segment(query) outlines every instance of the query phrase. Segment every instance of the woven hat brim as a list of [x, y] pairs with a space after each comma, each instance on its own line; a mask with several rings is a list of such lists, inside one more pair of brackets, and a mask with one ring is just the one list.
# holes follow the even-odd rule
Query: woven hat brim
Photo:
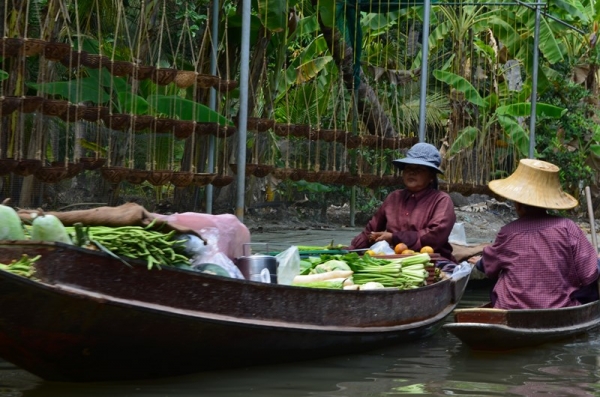
[[438, 173], [443, 174], [443, 171], [442, 171], [432, 163], [423, 160], [410, 158], [404, 158], [400, 159], [396, 159], [391, 162], [400, 169], [403, 169], [406, 164], [422, 165], [433, 169]]
[[529, 167], [534, 162], [521, 160], [519, 166], [515, 172], [507, 178], [491, 181], [488, 185], [491, 191], [510, 200], [536, 207], [560, 210], [566, 210], [577, 207], [579, 203], [576, 198], [565, 192], [560, 188], [560, 183], [558, 180], [558, 174], [554, 175], [550, 175], [550, 173], [537, 170]]

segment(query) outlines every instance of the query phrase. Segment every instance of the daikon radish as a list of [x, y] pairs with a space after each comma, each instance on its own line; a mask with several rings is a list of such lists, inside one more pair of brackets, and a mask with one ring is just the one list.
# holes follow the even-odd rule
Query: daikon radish
[[321, 273], [317, 274], [305, 275], [298, 275], [294, 277], [292, 284], [299, 284], [308, 283], [327, 280], [339, 278], [343, 278], [344, 279], [352, 276], [354, 271], [331, 271], [329, 272]]

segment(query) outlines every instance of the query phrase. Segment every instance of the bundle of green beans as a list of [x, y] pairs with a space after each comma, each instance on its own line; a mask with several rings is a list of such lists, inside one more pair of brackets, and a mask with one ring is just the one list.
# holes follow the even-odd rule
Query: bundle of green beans
[[17, 260], [16, 259], [7, 264], [0, 263], [0, 270], [7, 271], [24, 277], [31, 278], [35, 272], [32, 264], [36, 261], [42, 256], [38, 255], [32, 258], [26, 254], [22, 254], [21, 258]]
[[[190, 258], [181, 253], [185, 245], [185, 240], [178, 239], [174, 239], [176, 232], [173, 231], [166, 233], [150, 229], [152, 225], [146, 227], [132, 226], [115, 227], [97, 226], [86, 227], [87, 238], [91, 243], [96, 244], [99, 248], [108, 250], [115, 255], [121, 257], [145, 260], [149, 269], [163, 265], [168, 266], [189, 265]], [[75, 228], [67, 228], [67, 231], [71, 234], [76, 232]]]

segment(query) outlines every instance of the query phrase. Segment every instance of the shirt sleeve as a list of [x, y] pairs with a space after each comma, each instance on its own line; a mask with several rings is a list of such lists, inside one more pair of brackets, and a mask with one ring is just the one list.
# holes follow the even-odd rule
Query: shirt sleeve
[[506, 257], [506, 253], [511, 249], [509, 242], [508, 244], [509, 239], [507, 234], [501, 229], [497, 235], [493, 244], [485, 247], [483, 249], [481, 261], [483, 270], [487, 277], [491, 279], [497, 279], [504, 266], [504, 258]]
[[387, 224], [387, 219], [385, 213], [386, 206], [390, 206], [389, 197], [384, 201], [375, 214], [367, 224], [363, 231], [352, 240], [350, 244], [350, 249], [356, 249], [367, 248], [371, 246], [369, 239], [369, 234], [373, 231], [385, 231]]
[[584, 286], [592, 283], [598, 279], [598, 258], [592, 245], [588, 240], [584, 232], [576, 225], [574, 224], [570, 226], [570, 231], [572, 250], [574, 261], [575, 271], [581, 285]]
[[431, 215], [427, 224], [423, 229], [417, 231], [417, 240], [414, 244], [414, 249], [419, 250], [424, 246], [429, 246], [436, 247], [440, 245], [440, 242], [447, 242], [453, 227], [456, 221], [456, 216], [454, 208], [454, 204], [450, 196], [444, 194], [431, 210]]

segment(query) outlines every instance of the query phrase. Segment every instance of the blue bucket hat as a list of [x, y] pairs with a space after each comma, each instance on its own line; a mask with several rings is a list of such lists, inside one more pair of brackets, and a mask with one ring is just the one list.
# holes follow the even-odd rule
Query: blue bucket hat
[[412, 164], [425, 166], [434, 169], [437, 173], [444, 174], [439, 168], [441, 161], [441, 155], [436, 147], [427, 143], [417, 143], [408, 151], [406, 157], [394, 160], [391, 162], [401, 170], [403, 170], [406, 164]]

